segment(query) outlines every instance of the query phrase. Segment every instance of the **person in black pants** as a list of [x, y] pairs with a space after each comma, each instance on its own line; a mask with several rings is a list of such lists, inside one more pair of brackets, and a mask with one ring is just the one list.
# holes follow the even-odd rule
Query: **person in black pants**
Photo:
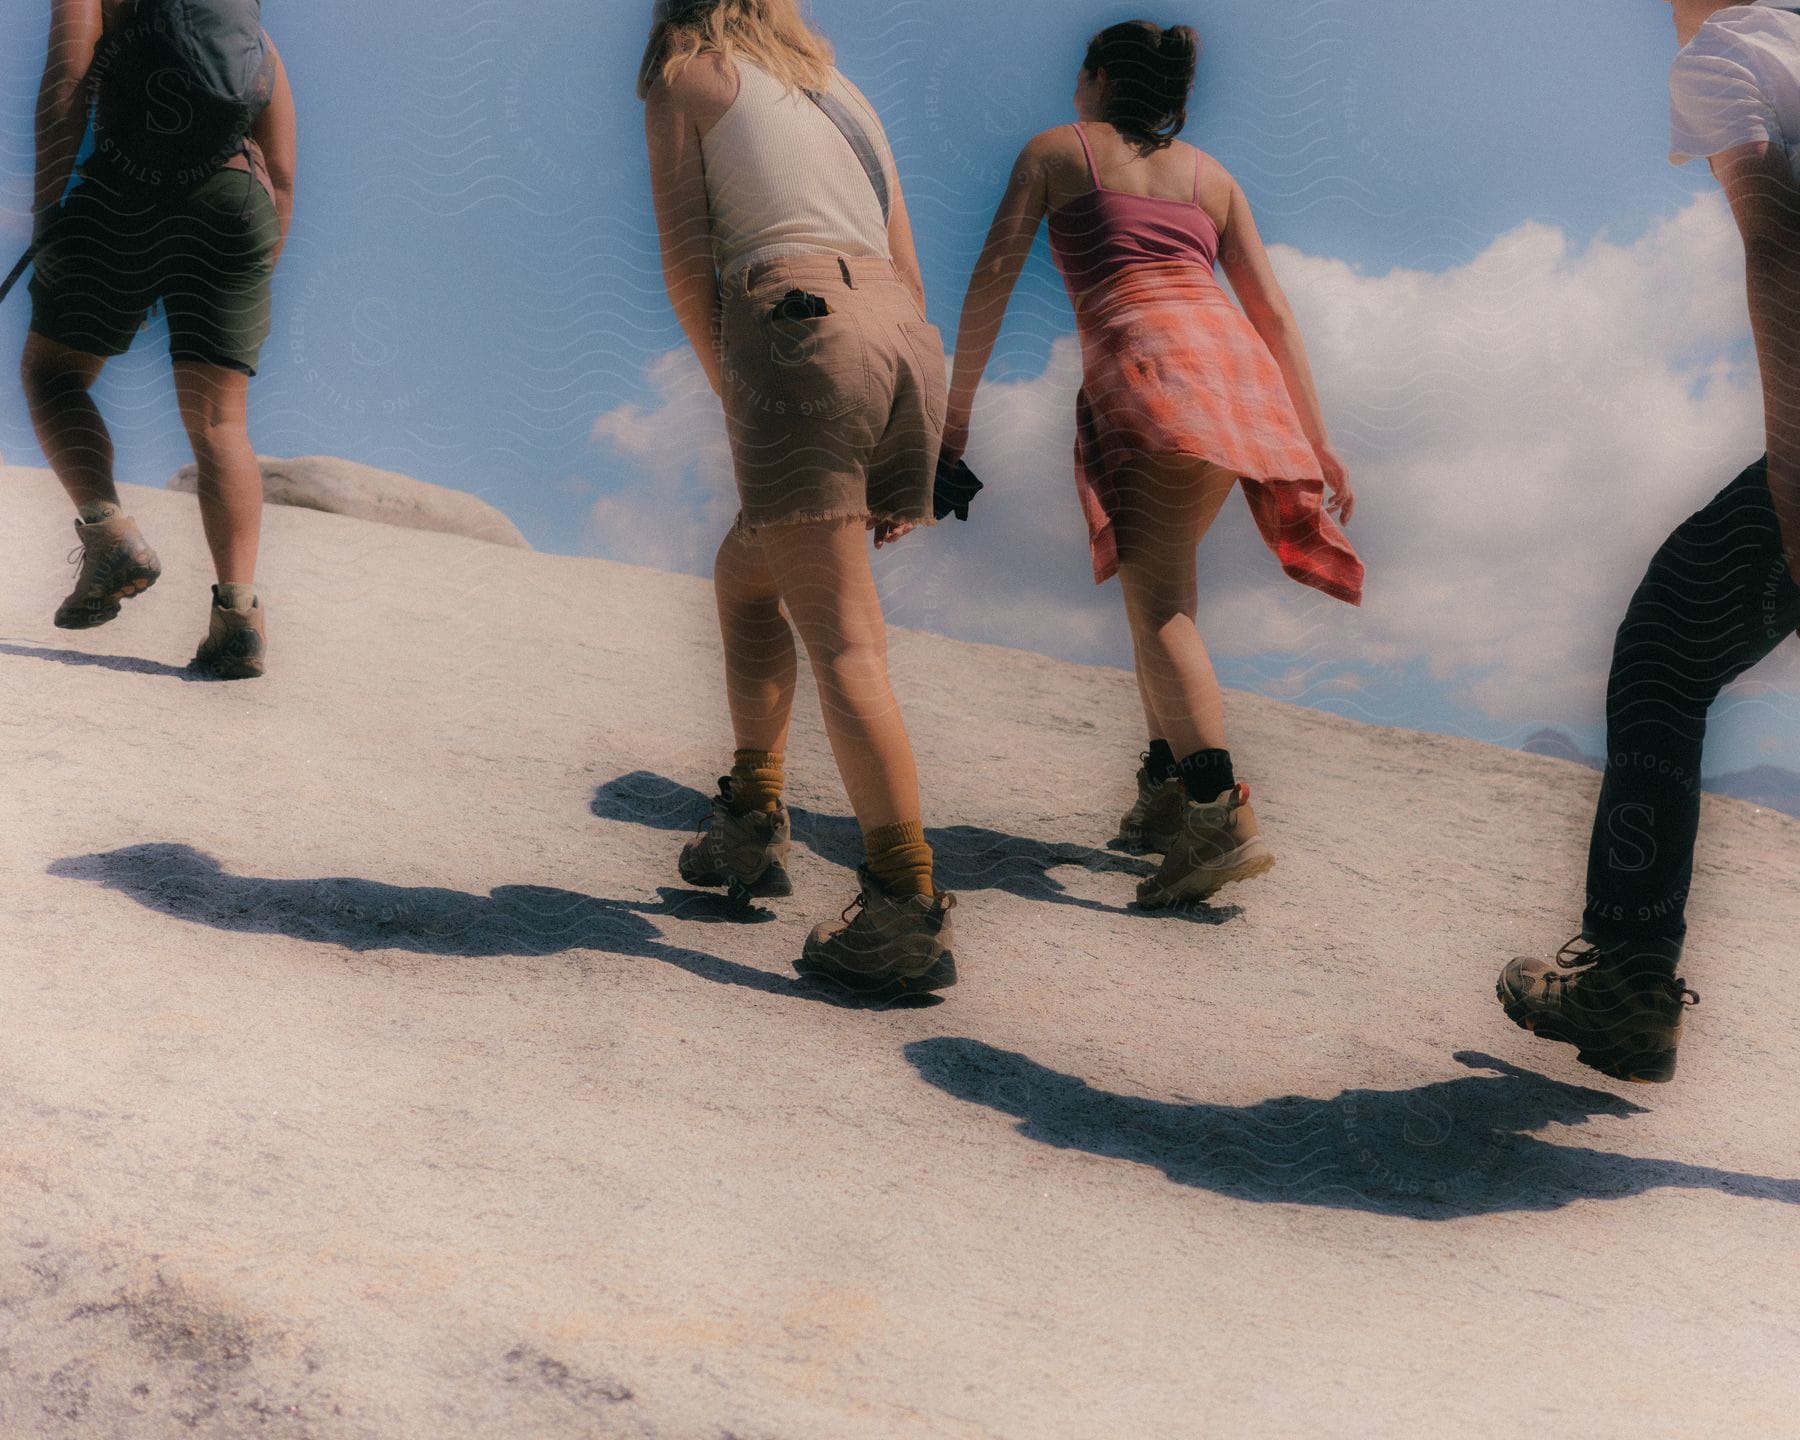
[[1591, 845], [1582, 932], [1552, 959], [1516, 958], [1501, 972], [1496, 991], [1509, 1017], [1540, 1037], [1575, 1044], [1582, 1064], [1634, 1082], [1671, 1080], [1684, 1009], [1699, 998], [1679, 977], [1699, 820], [1702, 755], [1708, 711], [1721, 692], [1800, 628], [1800, 352], [1800, 181], [1793, 138], [1800, 130], [1800, 13], [1772, 6], [1674, 0], [1673, 13], [1682, 50], [1671, 71], [1673, 161], [1705, 156], [1721, 182], [1744, 240], [1750, 316], [1763, 380], [1767, 453], [1671, 535], [1653, 560], [1618, 633], [1609, 686], [1607, 767]]
[[1800, 629], [1800, 587], [1791, 574], [1769, 492], [1766, 457], [1752, 464], [1713, 501], [1676, 530], [1654, 558], [1619, 631], [1608, 694], [1608, 763], [1590, 852], [1583, 933], [1592, 943], [1629, 946], [1674, 965], [1681, 955], [1700, 810], [1700, 776], [1708, 710], [1723, 690]]

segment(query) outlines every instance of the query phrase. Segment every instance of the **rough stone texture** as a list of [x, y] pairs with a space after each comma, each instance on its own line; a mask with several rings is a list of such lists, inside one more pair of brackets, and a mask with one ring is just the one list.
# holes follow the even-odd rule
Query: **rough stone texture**
[[181, 675], [204, 616], [206, 564], [193, 502], [157, 491], [129, 494], [169, 573], [105, 630], [54, 632], [69, 517], [47, 476], [0, 475], [16, 560], [0, 573], [0, 1016], [0, 1436], [33, 1440], [642, 1440], [1119, 1440], [1123, 1437], [1789, 1437], [1800, 1409], [1799, 886], [1800, 822], [1709, 799], [1689, 978], [1702, 993], [1672, 1088], [1613, 1087], [1507, 1024], [1491, 998], [1496, 964], [1571, 934], [1595, 775], [1557, 761], [1232, 696], [1234, 741], [1282, 866], [1217, 909], [1148, 919], [1125, 908], [1140, 864], [1099, 848], [1127, 801], [1140, 719], [1128, 675], [902, 633], [893, 653], [946, 881], [959, 892], [963, 983], [935, 1008], [845, 1009], [791, 974], [806, 929], [848, 900], [858, 842], [809, 700], [792, 741], [796, 894], [753, 923], [679, 885], [673, 859], [729, 753], [709, 593], [695, 580], [271, 510], [263, 571], [274, 666], [268, 681], [220, 687]]
[[[457, 535], [515, 548], [530, 548], [522, 533], [501, 511], [472, 494], [434, 485], [397, 473], [334, 457], [314, 456], [285, 459], [258, 457], [263, 473], [265, 499], [269, 504], [314, 510], [415, 530]], [[168, 481], [169, 490], [191, 494], [197, 490], [197, 467], [188, 464]]]

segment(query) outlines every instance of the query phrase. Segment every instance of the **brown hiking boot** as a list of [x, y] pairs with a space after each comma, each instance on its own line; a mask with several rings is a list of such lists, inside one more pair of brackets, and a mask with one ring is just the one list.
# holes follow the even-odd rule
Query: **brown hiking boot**
[[684, 847], [678, 860], [682, 879], [695, 886], [726, 888], [737, 899], [785, 897], [793, 891], [785, 865], [790, 851], [791, 825], [787, 807], [778, 805], [774, 812], [734, 813], [731, 807], [731, 778], [722, 777], [709, 815], [701, 821], [700, 832]]
[[1111, 847], [1133, 854], [1166, 854], [1180, 829], [1185, 815], [1187, 796], [1179, 777], [1171, 776], [1158, 785], [1150, 782], [1146, 765], [1139, 768], [1137, 775], [1137, 799], [1123, 818]]
[[208, 635], [201, 644], [189, 668], [219, 680], [259, 678], [265, 673], [266, 640], [263, 610], [257, 597], [251, 597], [248, 603], [236, 609], [219, 604], [219, 589], [214, 585]]
[[1605, 950], [1578, 937], [1566, 944], [1552, 961], [1523, 957], [1511, 961], [1501, 973], [1495, 990], [1509, 1018], [1540, 1038], [1576, 1045], [1579, 1062], [1611, 1077], [1641, 1083], [1662, 1083], [1673, 1079], [1684, 1009], [1700, 1000], [1676, 975], [1656, 969], [1626, 969], [1622, 950]]
[[93, 523], [74, 522], [81, 547], [70, 554], [70, 562], [80, 566], [74, 589], [57, 610], [53, 621], [59, 629], [85, 629], [105, 624], [119, 616], [122, 601], [145, 592], [161, 576], [160, 560], [143, 538], [134, 520], [121, 514]]
[[1269, 872], [1277, 861], [1262, 839], [1250, 802], [1250, 787], [1241, 783], [1208, 805], [1184, 799], [1185, 814], [1157, 874], [1139, 883], [1136, 902], [1145, 909], [1159, 909], [1184, 901], [1205, 900], [1228, 883], [1250, 879]]
[[892, 895], [865, 866], [858, 872], [862, 892], [844, 913], [841, 926], [821, 925], [814, 929], [795, 968], [803, 975], [830, 980], [861, 993], [921, 993], [951, 988], [957, 981], [952, 913], [957, 901], [948, 893], [904, 897]]

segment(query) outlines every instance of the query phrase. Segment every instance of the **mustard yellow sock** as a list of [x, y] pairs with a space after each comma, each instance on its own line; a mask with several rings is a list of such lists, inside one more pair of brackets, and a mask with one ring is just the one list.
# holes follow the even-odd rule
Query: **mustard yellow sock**
[[737, 814], [772, 813], [778, 808], [785, 784], [784, 753], [739, 750], [735, 752], [731, 778], [731, 807]]
[[933, 851], [926, 841], [922, 822], [912, 821], [888, 826], [866, 833], [864, 838], [868, 867], [885, 889], [897, 896], [936, 895], [933, 879]]

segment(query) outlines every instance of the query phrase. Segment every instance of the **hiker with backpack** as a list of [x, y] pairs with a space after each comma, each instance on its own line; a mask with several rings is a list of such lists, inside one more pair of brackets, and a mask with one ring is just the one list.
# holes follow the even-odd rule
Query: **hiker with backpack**
[[[296, 160], [296, 117], [285, 70], [260, 21], [260, 0], [52, 0], [48, 56], [38, 100], [31, 327], [20, 370], [39, 445], [77, 508], [78, 576], [54, 620], [61, 629], [84, 629], [108, 623], [161, 575], [158, 557], [123, 510], [115, 482], [113, 441], [90, 393], [108, 358], [124, 353], [156, 304], [166, 312], [178, 404], [198, 467], [201, 516], [217, 573], [208, 628], [193, 661], [196, 670], [224, 680], [260, 676], [265, 664], [264, 616], [254, 589], [263, 490], [247, 427], [248, 386], [271, 325], [271, 281], [292, 217]], [[91, 124], [93, 150], [73, 175]]]
[[665, 278], [676, 314], [723, 406], [742, 510], [718, 552], [715, 581], [737, 755], [702, 830], [679, 859], [685, 880], [751, 897], [788, 895], [789, 818], [782, 800], [799, 631], [820, 689], [826, 730], [866, 846], [855, 918], [813, 931], [797, 968], [862, 990], [930, 991], [955, 982], [950, 896], [937, 890], [923, 829], [915, 758], [889, 683], [884, 619], [873, 576], [866, 531], [882, 546], [933, 520], [933, 483], [945, 402], [942, 338], [925, 319], [922, 281], [892, 157], [876, 113], [834, 66], [830, 45], [805, 23], [794, 0], [663, 0], [639, 72]]
[[1521, 957], [1504, 966], [1496, 990], [1509, 1018], [1538, 1037], [1576, 1045], [1580, 1062], [1615, 1078], [1648, 1083], [1673, 1079], [1684, 1010], [1699, 999], [1680, 977], [1701, 807], [1701, 774], [1708, 712], [1724, 688], [1771, 654], [1800, 627], [1800, 362], [1793, 343], [1800, 311], [1800, 14], [1786, 5], [1673, 0], [1679, 52], [1670, 73], [1673, 163], [1705, 158], [1724, 191], [1743, 241], [1750, 319], [1762, 378], [1765, 453], [1677, 529], [1653, 558], [1618, 631], [1607, 698], [1607, 765], [1590, 845], [1582, 930], [1552, 958]]

